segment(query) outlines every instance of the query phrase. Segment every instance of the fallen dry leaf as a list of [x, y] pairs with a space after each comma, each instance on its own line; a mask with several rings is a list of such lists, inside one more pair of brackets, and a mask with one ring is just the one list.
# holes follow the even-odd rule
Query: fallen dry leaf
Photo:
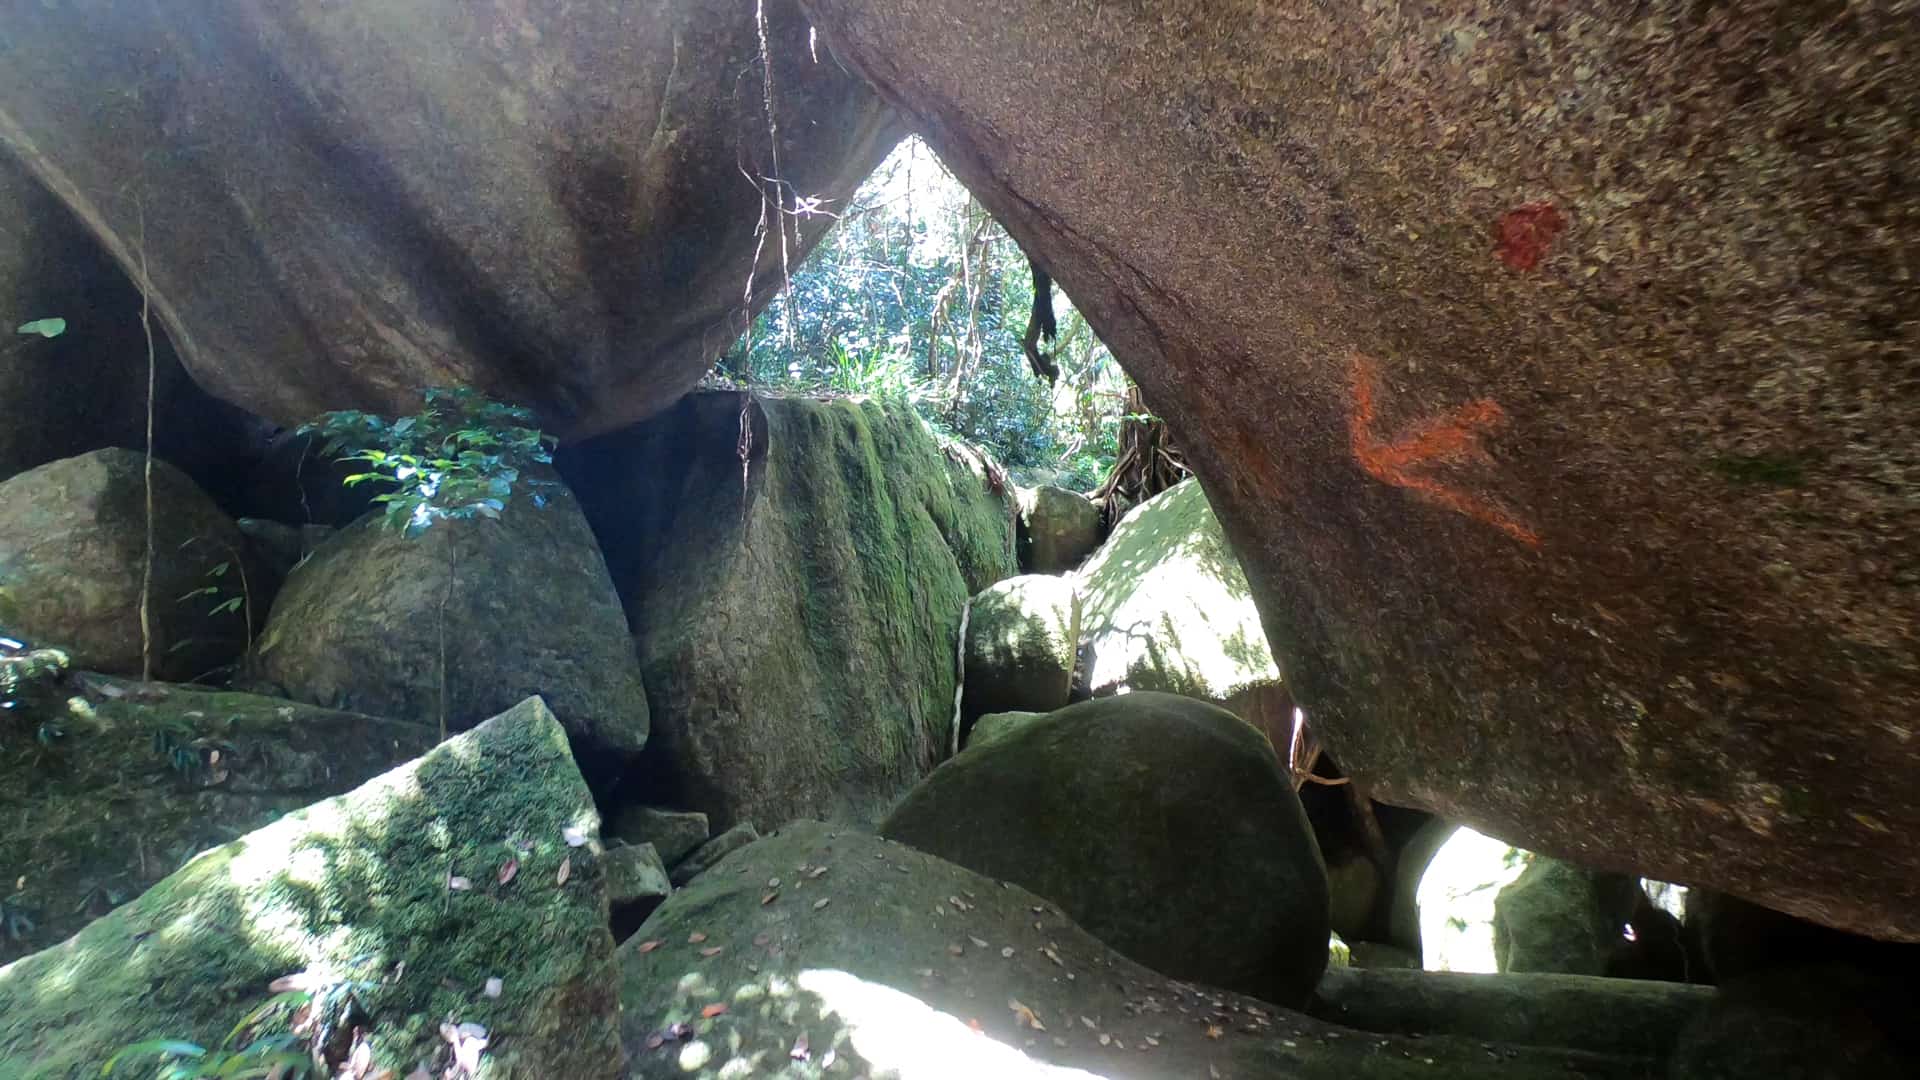
[[772, 903], [779, 895], [778, 890], [767, 893], [762, 897], [760, 902], [761, 906], [766, 906]]
[[828, 868], [825, 866], [819, 866], [814, 868], [805, 875], [809, 879], [816, 879], [825, 874]]
[[569, 855], [564, 859], [558, 870], [556, 877], [556, 881], [557, 885], [565, 886], [571, 875], [571, 856]]
[[950, 955], [957, 957], [964, 955], [964, 947], [956, 943], [949, 946], [948, 951]]
[[652, 939], [640, 943], [637, 947], [637, 951], [642, 954], [650, 953], [661, 946], [664, 943], [658, 939]]
[[823, 909], [831, 903], [830, 898], [821, 898], [812, 905], [813, 909], [817, 911]]
[[687, 941], [692, 944], [699, 944], [708, 940], [708, 935], [704, 932], [696, 931], [689, 934]]
[[1016, 999], [1008, 999], [1008, 1007], [1015, 1015], [1017, 1023], [1024, 1025], [1038, 1031], [1046, 1030], [1043, 1024], [1034, 1012], [1027, 1006]]
[[970, 935], [968, 940], [972, 942], [976, 947], [984, 949], [989, 947], [989, 943], [986, 940]]
[[578, 827], [568, 826], [562, 832], [563, 838], [568, 847], [577, 848], [582, 846], [588, 841], [585, 832]]
[[471, 889], [472, 885], [469, 878], [462, 876], [450, 876], [448, 880], [448, 888], [452, 891], [466, 891]]
[[500, 866], [497, 876], [498, 883], [503, 886], [511, 882], [517, 874], [519, 867], [518, 858], [510, 857]]
[[1015, 949], [1011, 946], [1002, 947], [1001, 953], [1001, 957], [1011, 959], [1015, 954]]
[[724, 946], [713, 946], [700, 950], [700, 955], [706, 958], [710, 958], [718, 955], [724, 951]]
[[490, 977], [486, 981], [483, 991], [484, 996], [490, 999], [498, 999], [503, 992], [504, 987], [503, 980], [499, 977]]
[[1206, 1031], [1206, 1037], [1209, 1039], [1220, 1039], [1224, 1033], [1223, 1028], [1218, 1025], [1208, 1024]]
[[725, 1014], [728, 1010], [728, 1006], [723, 1003], [714, 1003], [704, 1006], [700, 1012], [701, 1018], [710, 1019]]
[[1098, 1037], [1098, 1041], [1101, 1046], [1109, 1046], [1112, 1042], [1112, 1038], [1109, 1034], [1101, 1033]]
[[1063, 962], [1055, 950], [1049, 947], [1043, 947], [1039, 950], [1052, 961], [1056, 966], [1064, 966]]

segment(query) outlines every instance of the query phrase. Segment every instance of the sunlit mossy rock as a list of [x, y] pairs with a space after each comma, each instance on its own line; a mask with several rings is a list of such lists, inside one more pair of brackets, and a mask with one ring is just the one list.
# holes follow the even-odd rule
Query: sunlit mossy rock
[[1009, 711], [1051, 712], [1068, 704], [1080, 622], [1080, 602], [1073, 579], [1036, 573], [996, 582], [971, 599], [968, 613], [961, 720], [967, 725], [984, 714]]
[[446, 714], [450, 730], [462, 730], [535, 693], [547, 701], [574, 741], [582, 772], [596, 785], [611, 782], [646, 743], [649, 730], [647, 701], [621, 607], [592, 532], [572, 495], [559, 485], [530, 489], [523, 484], [499, 519], [441, 521], [410, 538], [370, 516], [326, 539], [289, 577], [249, 658], [247, 679], [298, 699], [337, 708], [437, 724], [441, 707], [441, 658], [445, 657]]
[[1625, 928], [1635, 912], [1639, 882], [1623, 875], [1600, 873], [1518, 848], [1461, 825], [1441, 844], [1419, 880], [1417, 896], [1423, 964], [1427, 970], [1475, 973], [1526, 972], [1603, 975], [1626, 946]]
[[1229, 707], [1284, 747], [1292, 720], [1292, 705], [1268, 645], [1247, 580], [1198, 482], [1189, 479], [1132, 509], [1116, 524], [1106, 542], [1077, 572], [1082, 599], [1081, 659], [1087, 688], [1095, 697], [1128, 690], [1158, 690], [1200, 698]]
[[1091, 933], [1133, 959], [1168, 974], [1293, 1003], [1309, 993], [1328, 961], [1328, 886], [1320, 852], [1299, 800], [1263, 735], [1222, 709], [1184, 697], [1144, 691], [1070, 706], [954, 758], [911, 792], [881, 825], [882, 834], [988, 875], [1018, 883], [1056, 901]]
[[433, 727], [339, 712], [253, 695], [78, 675], [31, 696], [23, 707], [0, 713], [0, 822], [0, 895], [8, 908], [0, 922], [0, 964], [62, 941], [99, 916], [136, 897], [202, 850], [219, 846], [321, 797], [346, 790], [431, 748], [437, 735]]
[[1101, 512], [1096, 505], [1080, 493], [1051, 485], [1042, 486], [1019, 489], [1018, 550], [1021, 570], [1034, 574], [1066, 574], [1081, 564], [1101, 542]]
[[852, 399], [756, 398], [745, 403], [741, 393], [701, 393], [653, 421], [561, 452], [559, 466], [587, 508], [633, 626], [654, 719], [647, 799], [701, 810], [719, 831], [743, 820], [770, 826], [802, 815], [871, 823], [951, 750], [962, 607], [969, 596], [1013, 572], [1012, 494], [996, 469], [964, 444], [941, 444], [907, 404]]
[[[1132, 962], [1088, 933], [1049, 899], [882, 838], [812, 822], [797, 822], [733, 855], [665, 902], [621, 949], [621, 1033], [637, 1079], [708, 1080], [740, 1076], [888, 1076], [904, 1080], [1015, 1077], [1265, 1080], [1272, 1077], [1556, 1080], [1651, 1075], [1649, 1064], [1547, 1047], [1459, 1038], [1375, 1035], [1326, 1023], [1247, 996], [1177, 981]], [[1206, 919], [1205, 905], [1195, 904], [1191, 918]], [[1323, 931], [1316, 946], [1324, 960], [1328, 941]]]
[[[340, 797], [320, 802], [195, 859], [141, 896], [61, 944], [0, 969], [0, 1075], [12, 1080], [92, 1077], [121, 1046], [151, 1038], [172, 1038], [215, 1046], [244, 1014], [270, 996], [269, 983], [296, 972], [331, 986], [350, 981], [371, 1042], [373, 1066], [402, 1077], [421, 1064], [439, 1076], [448, 1060], [442, 1022], [482, 1024], [490, 1035], [482, 1076], [600, 1078], [620, 1075], [615, 972], [594, 804], [571, 758], [564, 732], [543, 703], [533, 699]], [[501, 980], [499, 997], [485, 993], [493, 978]]]
[[[142, 672], [141, 595], [147, 548], [145, 464], [142, 454], [122, 449], [103, 449], [41, 465], [0, 483], [0, 632], [68, 650], [76, 667], [138, 677]], [[186, 474], [158, 459], [153, 463], [153, 530], [151, 598], [148, 610], [154, 676], [179, 681], [197, 679], [238, 658], [248, 641], [248, 613], [258, 627], [271, 597], [236, 525]]]

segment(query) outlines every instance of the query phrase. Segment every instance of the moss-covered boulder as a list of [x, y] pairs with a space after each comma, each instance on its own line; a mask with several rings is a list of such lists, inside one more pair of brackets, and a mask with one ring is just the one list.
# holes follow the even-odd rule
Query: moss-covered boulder
[[1286, 1003], [1304, 999], [1326, 966], [1329, 929], [1328, 888], [1320, 853], [1300, 803], [1263, 735], [1222, 709], [1189, 698], [1151, 692], [1083, 702], [966, 752], [945, 764], [906, 797], [881, 826], [882, 834], [983, 874], [1016, 883], [1053, 900], [1086, 930], [1136, 961], [1165, 973]]
[[1014, 711], [1050, 712], [1068, 704], [1080, 619], [1080, 603], [1075, 584], [1070, 578], [1032, 573], [995, 583], [971, 599], [968, 611], [961, 717], [966, 724], [987, 713]]
[[963, 445], [942, 445], [908, 405], [704, 393], [693, 395], [657, 420], [563, 451], [558, 462], [588, 511], [633, 624], [654, 720], [644, 799], [703, 810], [720, 830], [742, 821], [774, 825], [801, 815], [871, 823], [951, 749], [962, 609], [968, 597], [1013, 572], [1012, 499], [997, 470]]
[[696, 811], [682, 811], [639, 805], [623, 807], [615, 813], [607, 831], [609, 835], [629, 844], [652, 844], [665, 865], [673, 866], [709, 840], [711, 833], [707, 816]]
[[1026, 573], [1055, 575], [1068, 573], [1077, 567], [1099, 546], [1101, 539], [1101, 512], [1096, 505], [1080, 493], [1050, 485], [1018, 489], [1018, 551], [1020, 567]]
[[[141, 595], [148, 555], [144, 455], [125, 449], [103, 449], [39, 466], [0, 483], [0, 629], [36, 642], [68, 649], [77, 667], [133, 676], [142, 674]], [[262, 622], [267, 602], [258, 573], [249, 580], [246, 541], [231, 519], [183, 472], [157, 459], [153, 464], [152, 572], [148, 616], [153, 673], [158, 679], [193, 680], [235, 660], [247, 646], [250, 625]]]
[[649, 729], [647, 701], [623, 614], [592, 532], [573, 497], [561, 486], [543, 487], [544, 506], [518, 495], [499, 519], [447, 520], [409, 538], [370, 516], [325, 540], [289, 577], [249, 658], [248, 680], [298, 700], [432, 724], [444, 716], [450, 730], [462, 730], [535, 693], [547, 701], [573, 738], [581, 770], [597, 787], [611, 782], [646, 743]]
[[1131, 1078], [1352, 1080], [1356, 1077], [1495, 1080], [1646, 1077], [1647, 1059], [1447, 1037], [1376, 1036], [1326, 1023], [1252, 998], [1170, 979], [1113, 952], [1046, 898], [884, 839], [801, 821], [738, 852], [663, 904], [620, 950], [622, 1033], [636, 1078], [717, 1080], [737, 1076], [888, 1076], [911, 1080], [963, 1077]]
[[1050, 714], [1030, 711], [1008, 711], [988, 714], [977, 719], [969, 728], [963, 747], [982, 745], [1018, 730], [1030, 723], [1041, 719]]
[[1640, 890], [1637, 880], [1623, 875], [1594, 872], [1554, 858], [1536, 856], [1515, 880], [1495, 896], [1493, 927], [1495, 953], [1499, 971], [1513, 973], [1535, 972], [1600, 975], [1612, 972], [1614, 958], [1628, 943], [1622, 934], [1634, 914]]
[[1373, 1032], [1423, 1037], [1450, 1036], [1496, 1043], [1570, 1048], [1627, 1060], [1641, 1059], [1641, 1077], [1660, 1075], [1656, 1065], [1671, 1055], [1684, 1029], [1715, 999], [1711, 988], [1577, 975], [1544, 974], [1491, 975], [1356, 966], [1326, 974], [1306, 1010], [1322, 1019]]
[[481, 1025], [488, 1035], [481, 1076], [612, 1078], [624, 1064], [616, 1035], [615, 970], [593, 804], [555, 719], [538, 700], [529, 700], [413, 762], [198, 857], [141, 896], [57, 946], [0, 969], [0, 1076], [21, 1080], [98, 1076], [102, 1063], [127, 1044], [160, 1037], [213, 1046], [284, 977], [345, 993], [322, 995], [331, 1003], [351, 998], [375, 1072], [443, 1071], [451, 1048], [441, 1033], [443, 1023]]
[[[1277, 746], [1285, 746], [1293, 713], [1244, 574], [1198, 482], [1189, 479], [1133, 508], [1116, 524], [1104, 545], [1078, 570], [1082, 599], [1081, 659], [1086, 687], [1095, 697], [1130, 690], [1158, 690], [1205, 699], [1231, 708], [1267, 733]], [[1276, 695], [1286, 700], [1276, 705], [1265, 700]]]
[[0, 874], [10, 927], [0, 927], [0, 964], [66, 939], [94, 918], [137, 896], [204, 849], [219, 846], [320, 798], [340, 793], [432, 748], [437, 732], [428, 726], [368, 717], [253, 695], [81, 675], [64, 680], [57, 694], [40, 694], [32, 707], [0, 713], [0, 819], [10, 823], [0, 834]]

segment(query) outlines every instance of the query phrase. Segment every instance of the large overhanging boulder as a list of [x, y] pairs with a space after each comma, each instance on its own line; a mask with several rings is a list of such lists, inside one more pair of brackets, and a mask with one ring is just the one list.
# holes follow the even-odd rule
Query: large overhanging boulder
[[1089, 7], [1007, 0], [805, 0], [826, 38], [924, 132], [944, 160], [1062, 283], [1182, 440], [1247, 570], [1287, 680], [1344, 765], [1385, 798], [1427, 806], [1533, 849], [1720, 887], [1829, 925], [1920, 940], [1920, 641], [1913, 537], [1920, 532], [1920, 397], [1912, 377], [1920, 288], [1911, 266], [1920, 190], [1910, 183], [1920, 86], [1920, 23], [1910, 2], [1809, 5], [1790, 0], [1607, 9], [1559, 0], [1500, 5], [1293, 4], [1208, 0]]
[[[901, 130], [880, 100], [815, 43], [791, 0], [765, 2], [764, 42], [754, 3], [582, 4], [546, 0], [494, 6], [457, 0], [291, 4], [252, 0], [189, 11], [177, 5], [81, 0], [8, 19], [0, 78], [0, 141], [71, 207], [130, 272], [146, 272], [156, 308], [189, 371], [219, 396], [285, 423], [341, 406], [402, 413], [421, 386], [462, 383], [539, 407], [549, 429], [569, 435], [610, 428], [665, 407], [691, 387], [832, 219], [801, 214], [815, 197], [830, 211], [882, 160]], [[765, 71], [772, 67], [773, 125], [766, 114]], [[776, 176], [786, 214], [768, 196]]]

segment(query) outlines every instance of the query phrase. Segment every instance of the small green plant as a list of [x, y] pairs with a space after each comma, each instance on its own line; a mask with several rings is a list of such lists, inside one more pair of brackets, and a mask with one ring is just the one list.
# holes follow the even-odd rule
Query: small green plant
[[[552, 438], [539, 431], [530, 409], [494, 401], [468, 388], [428, 388], [421, 412], [392, 421], [360, 411], [336, 411], [298, 430], [325, 439], [323, 452], [367, 465], [367, 471], [347, 477], [348, 486], [384, 480], [393, 487], [373, 500], [385, 506], [385, 523], [414, 537], [438, 521], [500, 517], [527, 465], [551, 463]], [[545, 496], [534, 493], [535, 506], [544, 506]], [[540, 486], [548, 481], [528, 480], [529, 485]]]
[[[322, 452], [367, 464], [367, 471], [346, 477], [348, 487], [382, 480], [393, 486], [373, 500], [385, 506], [384, 522], [414, 538], [440, 521], [500, 518], [528, 466], [551, 464], [553, 439], [536, 428], [532, 410], [496, 401], [468, 388], [427, 388], [420, 413], [392, 421], [360, 411], [336, 411], [298, 430], [325, 439]], [[458, 547], [450, 537], [447, 546], [447, 577], [438, 612], [439, 654], [439, 724], [442, 740], [449, 731], [445, 612], [453, 591]], [[535, 507], [545, 507], [547, 496], [535, 490], [531, 497]], [[536, 489], [556, 481], [528, 477], [525, 482]]]
[[[113, 1055], [101, 1069], [101, 1077], [112, 1076], [124, 1060], [159, 1057], [155, 1080], [196, 1080], [216, 1077], [237, 1080], [293, 1080], [314, 1075], [312, 1057], [303, 1050], [305, 1040], [297, 1031], [300, 1016], [311, 1011], [312, 994], [304, 990], [288, 990], [272, 997], [241, 1020], [216, 1048], [207, 1048], [186, 1040], [154, 1039], [128, 1045]], [[285, 1030], [269, 1031], [270, 1027], [284, 1026]]]

